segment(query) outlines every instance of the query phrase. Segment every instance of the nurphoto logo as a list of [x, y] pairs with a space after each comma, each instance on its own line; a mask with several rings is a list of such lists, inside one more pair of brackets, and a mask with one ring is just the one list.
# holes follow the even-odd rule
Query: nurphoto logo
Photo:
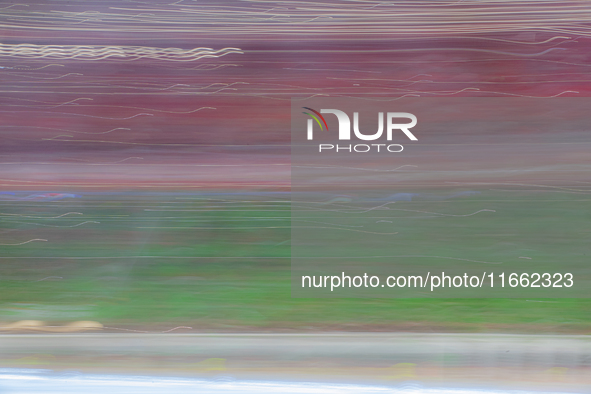
[[[338, 121], [338, 139], [341, 141], [351, 141], [351, 124], [350, 117], [343, 111], [335, 109], [321, 109], [318, 111], [308, 107], [303, 107], [307, 112], [302, 112], [310, 117], [307, 121], [307, 140], [314, 140], [314, 122], [318, 125], [321, 131], [329, 130], [327, 122], [322, 114], [332, 114], [336, 116]], [[417, 123], [417, 117], [411, 113], [401, 112], [387, 112], [385, 117], [386, 119], [386, 140], [391, 142], [394, 130], [401, 131], [412, 141], [418, 140], [415, 136], [409, 129], [413, 128]], [[327, 144], [319, 144], [319, 152], [327, 151], [340, 152], [342, 151], [351, 153], [356, 152], [363, 153], [373, 151], [379, 152], [386, 151], [394, 153], [403, 151], [403, 146], [398, 144], [377, 144], [372, 144], [341, 145]], [[378, 130], [372, 134], [365, 134], [360, 131], [359, 124], [359, 112], [353, 112], [353, 132], [356, 138], [363, 141], [374, 141], [379, 139], [384, 134], [384, 112], [378, 112]], [[395, 123], [395, 120], [406, 119], [406, 123]]]

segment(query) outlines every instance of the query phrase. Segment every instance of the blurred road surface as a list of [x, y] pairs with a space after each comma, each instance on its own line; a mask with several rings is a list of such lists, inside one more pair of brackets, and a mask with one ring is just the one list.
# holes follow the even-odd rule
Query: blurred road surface
[[[362, 393], [407, 391], [444, 394], [451, 390], [491, 390], [496, 393], [511, 390], [532, 390], [547, 392], [585, 392], [591, 385], [591, 337], [570, 335], [559, 336], [539, 335], [356, 333], [291, 334], [128, 334], [87, 333], [83, 334], [0, 335], [0, 392], [48, 392], [92, 392], [92, 387], [112, 393], [154, 392], [179, 393], [191, 392], [248, 393], [254, 392]], [[60, 390], [66, 383], [73, 391]]]

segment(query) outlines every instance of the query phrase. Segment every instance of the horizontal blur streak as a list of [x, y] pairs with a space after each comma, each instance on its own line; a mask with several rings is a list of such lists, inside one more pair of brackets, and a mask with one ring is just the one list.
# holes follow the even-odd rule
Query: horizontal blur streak
[[[476, 386], [481, 393], [503, 393], [509, 388], [542, 392], [577, 392], [591, 384], [588, 358], [591, 341], [583, 336], [443, 334], [408, 334], [326, 333], [322, 334], [132, 334], [32, 335], [0, 336], [0, 347], [4, 355], [0, 358], [0, 389], [7, 389], [16, 384], [49, 387], [69, 381], [82, 387], [91, 385], [119, 389], [124, 386], [174, 390], [195, 389], [237, 390], [265, 392], [276, 389], [281, 392], [312, 393], [349, 392], [366, 393], [381, 392], [446, 393], [451, 391], [468, 394]], [[41, 371], [16, 369], [25, 367], [45, 369]], [[338, 386], [328, 382], [342, 382]], [[71, 372], [72, 367], [82, 372]]]
[[44, 31], [65, 33], [69, 31], [84, 32], [149, 33], [198, 33], [215, 36], [295, 34], [300, 35], [332, 34], [348, 38], [361, 35], [400, 34], [408, 35], [427, 34], [440, 34], [490, 33], [520, 30], [535, 30], [565, 34], [585, 35], [589, 32], [584, 24], [591, 21], [586, 4], [580, 1], [522, 1], [500, 0], [478, 1], [399, 1], [395, 3], [386, 3], [379, 1], [266, 1], [262, 0], [234, 1], [195, 1], [184, 0], [173, 2], [166, 0], [132, 3], [115, 1], [89, 2], [77, 0], [58, 7], [54, 4], [13, 4], [3, 8], [4, 20], [0, 24], [0, 28], [15, 30], [23, 33]]
[[19, 392], [26, 390], [33, 390], [37, 394], [64, 393], [102, 393], [106, 390], [113, 394], [139, 394], [162, 393], [164, 389], [169, 394], [192, 394], [196, 392], [203, 394], [253, 394], [274, 393], [323, 394], [373, 394], [383, 393], [394, 394], [398, 393], [439, 394], [555, 394], [547, 391], [535, 391], [485, 390], [424, 388], [419, 386], [401, 387], [376, 386], [352, 384], [308, 383], [273, 381], [216, 381], [192, 379], [170, 378], [155, 376], [134, 376], [79, 374], [63, 376], [59, 374], [49, 374], [44, 371], [28, 371], [16, 370], [12, 371], [7, 369], [0, 376], [3, 382], [0, 386]]
[[587, 4], [581, 2], [517, 1], [446, 1], [385, 3], [377, 1], [285, 2], [273, 1], [225, 1], [195, 2], [184, 0], [135, 3], [73, 1], [48, 4], [21, 3], [4, 6], [0, 18], [0, 75], [4, 81], [0, 90], [2, 145], [0, 149], [0, 186], [5, 190], [115, 190], [123, 185], [144, 189], [243, 188], [285, 188], [289, 186], [289, 106], [291, 98], [326, 97], [371, 97], [387, 101], [403, 97], [587, 97], [591, 87], [586, 58], [589, 49]]

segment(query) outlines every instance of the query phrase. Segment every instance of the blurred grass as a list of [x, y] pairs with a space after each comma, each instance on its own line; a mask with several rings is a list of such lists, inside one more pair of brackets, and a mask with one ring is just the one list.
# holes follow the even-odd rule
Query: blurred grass
[[[8, 304], [13, 308], [19, 304], [41, 305], [92, 306], [74, 320], [90, 319], [110, 324], [123, 323], [130, 325], [140, 325], [169, 322], [191, 324], [207, 328], [228, 326], [257, 328], [378, 329], [398, 326], [412, 328], [405, 323], [417, 323], [419, 331], [427, 328], [457, 331], [510, 330], [509, 325], [531, 325], [531, 331], [537, 326], [546, 331], [586, 331], [591, 325], [591, 300], [581, 299], [526, 300], [522, 299], [292, 299], [290, 295], [290, 266], [284, 261], [207, 263], [189, 269], [184, 265], [170, 264], [156, 276], [135, 275], [115, 286], [88, 278], [64, 281], [45, 281], [26, 285], [16, 281], [3, 281], [1, 296], [5, 308]], [[2, 320], [13, 320], [11, 314], [3, 309]]]
[[[28, 230], [27, 234], [49, 240], [12, 248], [4, 246], [0, 284], [0, 320], [5, 321], [32, 319], [51, 321], [96, 320], [108, 326], [140, 327], [170, 323], [208, 329], [388, 330], [393, 329], [429, 331], [494, 331], [591, 332], [591, 300], [587, 299], [337, 299], [292, 299], [290, 285], [290, 208], [287, 202], [264, 208], [255, 205], [240, 209], [207, 202], [182, 202], [185, 212], [172, 213], [171, 209], [184, 210], [165, 201], [129, 200], [115, 204], [110, 201], [71, 202], [68, 206], [53, 204], [4, 204], [3, 212], [49, 216], [69, 210], [78, 210], [85, 215], [44, 220], [20, 218], [18, 222], [2, 221], [4, 229]], [[170, 212], [145, 211], [146, 206], [157, 206]], [[89, 220], [101, 222], [77, 227], [65, 227]], [[580, 218], [572, 217], [572, 222], [580, 223]], [[32, 223], [45, 223], [40, 227]]]

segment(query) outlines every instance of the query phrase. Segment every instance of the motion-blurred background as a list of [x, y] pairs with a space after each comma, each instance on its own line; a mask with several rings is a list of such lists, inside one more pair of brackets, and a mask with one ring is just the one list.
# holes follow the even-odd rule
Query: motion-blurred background
[[[8, 334], [0, 338], [0, 364], [7, 368], [185, 374], [199, 376], [288, 376], [301, 379], [447, 385], [470, 384], [509, 388], [537, 387], [579, 391], [589, 386], [591, 302], [587, 299], [291, 299], [290, 286], [290, 104], [292, 98], [329, 97], [588, 97], [591, 86], [589, 40], [591, 9], [585, 1], [231, 1], [73, 1], [4, 2], [0, 6], [1, 189], [0, 194], [0, 328]], [[577, 184], [561, 190], [541, 188], [537, 192], [578, 198], [576, 223], [587, 236], [585, 201], [589, 186], [587, 146], [579, 141], [535, 167], [536, 179], [561, 180], [561, 163], [576, 157]], [[249, 337], [228, 339], [219, 333], [323, 333], [328, 332], [404, 332], [390, 337], [347, 337], [336, 342], [323, 353], [315, 353], [317, 342], [279, 342], [275, 353], [262, 351], [276, 335], [260, 343]], [[377, 351], [376, 342], [409, 345], [405, 351]], [[516, 180], [526, 183], [531, 170], [515, 164]], [[560, 236], [547, 228], [536, 229], [543, 240]], [[204, 346], [234, 340], [229, 348]], [[538, 142], [535, 130], [517, 130], [531, 135], [532, 142]], [[188, 338], [186, 343], [168, 343], [169, 338]], [[423, 167], [437, 169], [438, 156]], [[212, 332], [213, 337], [181, 335]], [[146, 333], [171, 336], [134, 337]], [[442, 337], [428, 333], [454, 333]]]

